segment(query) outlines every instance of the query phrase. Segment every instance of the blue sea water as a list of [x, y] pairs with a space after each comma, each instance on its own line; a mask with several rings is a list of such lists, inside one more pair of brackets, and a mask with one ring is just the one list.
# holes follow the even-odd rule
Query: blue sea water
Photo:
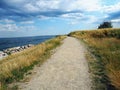
[[40, 36], [26, 37], [22, 37], [8, 38], [0, 38], [0, 51], [5, 49], [14, 47], [21, 46], [29, 44], [38, 44], [52, 38], [56, 36], [51, 35], [53, 36]]

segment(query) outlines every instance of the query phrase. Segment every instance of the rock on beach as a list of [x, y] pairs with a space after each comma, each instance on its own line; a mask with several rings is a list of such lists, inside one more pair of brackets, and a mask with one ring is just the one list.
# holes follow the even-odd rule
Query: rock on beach
[[29, 45], [20, 46], [6, 49], [2, 51], [0, 51], [0, 59], [2, 59], [7, 56], [11, 54], [19, 52], [31, 47], [35, 45], [31, 44], [27, 44]]
[[8, 54], [3, 52], [4, 51], [0, 51], [0, 60], [5, 57], [9, 55]]

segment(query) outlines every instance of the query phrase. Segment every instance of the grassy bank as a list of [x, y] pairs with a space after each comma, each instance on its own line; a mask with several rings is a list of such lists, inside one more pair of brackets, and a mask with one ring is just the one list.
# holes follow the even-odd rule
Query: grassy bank
[[[120, 90], [120, 29], [102, 29], [98, 30], [84, 31], [80, 31], [72, 32], [68, 35], [71, 36], [72, 36], [84, 41], [88, 46], [89, 48], [89, 50], [93, 56], [91, 59], [91, 57], [87, 57], [90, 59], [89, 64], [91, 68], [92, 75], [94, 80], [95, 89], [98, 90], [118, 90], [116, 89]], [[93, 59], [94, 56], [97, 59]]]
[[24, 76], [26, 72], [32, 69], [34, 65], [39, 64], [37, 63], [41, 64], [48, 58], [50, 57], [51, 53], [50, 51], [60, 45], [62, 40], [66, 37], [64, 36], [59, 36], [55, 38], [47, 41], [38, 45], [32, 47], [21, 52], [13, 54], [4, 59], [5, 60], [0, 61], [0, 89], [3, 90], [7, 89], [7, 86], [6, 85], [10, 83], [18, 81], [22, 79], [23, 79]]

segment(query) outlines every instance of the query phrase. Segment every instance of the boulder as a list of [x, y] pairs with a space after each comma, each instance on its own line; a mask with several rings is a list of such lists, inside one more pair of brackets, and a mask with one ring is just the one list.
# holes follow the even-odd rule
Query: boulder
[[23, 49], [25, 49], [25, 47], [23, 46], [20, 47]]
[[8, 56], [7, 53], [2, 52], [4, 51], [0, 51], [0, 59], [2, 59], [7, 56]]
[[24, 48], [27, 49], [28, 47], [28, 45], [25, 45]]
[[2, 58], [8, 56], [10, 54], [22, 51], [25, 49], [29, 48], [35, 45], [31, 44], [27, 44], [29, 45], [20, 46], [6, 49], [2, 51], [0, 51], [0, 58]]
[[28, 44], [28, 48], [29, 47], [35, 46], [32, 44]]

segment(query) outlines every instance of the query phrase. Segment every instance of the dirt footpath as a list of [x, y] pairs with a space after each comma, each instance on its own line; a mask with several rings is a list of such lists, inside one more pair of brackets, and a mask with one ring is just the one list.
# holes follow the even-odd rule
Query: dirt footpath
[[22, 86], [20, 86], [22, 90], [91, 90], [91, 83], [90, 76], [88, 70], [88, 65], [87, 61], [85, 57], [85, 53], [86, 49], [84, 48], [83, 44], [82, 44], [76, 39], [71, 37], [67, 37], [63, 42], [63, 43], [52, 56], [49, 60], [42, 65], [40, 66], [42, 67], [37, 68], [37, 72], [31, 79], [27, 84], [22, 84]]

